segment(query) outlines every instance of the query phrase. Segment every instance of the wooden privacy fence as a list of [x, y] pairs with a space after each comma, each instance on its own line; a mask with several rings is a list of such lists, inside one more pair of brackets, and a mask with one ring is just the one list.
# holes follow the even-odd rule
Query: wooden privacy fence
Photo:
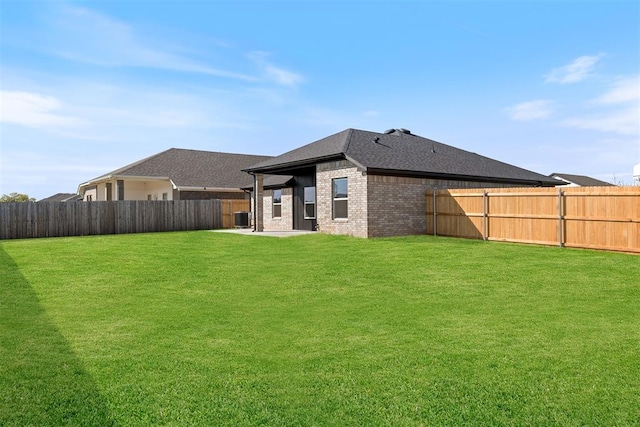
[[242, 199], [229, 199], [227, 200], [221, 200], [222, 204], [222, 228], [233, 228], [235, 225], [235, 219], [234, 214], [237, 212], [250, 212], [250, 200]]
[[515, 242], [610, 250], [640, 253], [640, 187], [560, 187], [556, 188], [522, 188], [439, 190], [427, 194], [427, 234]]
[[0, 203], [0, 239], [10, 239], [94, 235], [189, 230], [214, 229], [223, 227], [222, 207], [224, 200], [180, 200], [178, 201], [105, 201], [83, 202], [48, 202]]

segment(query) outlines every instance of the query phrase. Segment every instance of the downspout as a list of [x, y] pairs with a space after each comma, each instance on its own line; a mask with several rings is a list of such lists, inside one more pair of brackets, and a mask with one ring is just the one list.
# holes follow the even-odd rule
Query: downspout
[[253, 232], [256, 232], [257, 222], [257, 189], [257, 176], [252, 172], [248, 172], [253, 178], [253, 205], [252, 209], [253, 223]]

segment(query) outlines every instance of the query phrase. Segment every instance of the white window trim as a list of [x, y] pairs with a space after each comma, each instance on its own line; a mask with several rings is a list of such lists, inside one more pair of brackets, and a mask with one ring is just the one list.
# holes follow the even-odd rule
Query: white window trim
[[[332, 220], [337, 221], [348, 221], [349, 215], [349, 211], [348, 207], [349, 203], [348, 177], [338, 177], [332, 179]], [[343, 179], [347, 180], [347, 197], [343, 198], [336, 198], [334, 192], [334, 181]], [[336, 213], [335, 204], [336, 201], [347, 201], [347, 210], [346, 217], [335, 217]]]
[[[282, 217], [282, 190], [280, 189], [276, 189], [272, 191], [272, 218], [275, 219], [281, 219]], [[280, 202], [278, 203], [275, 202], [275, 193], [276, 191], [280, 191]], [[279, 216], [275, 216], [275, 211], [274, 207], [279, 205], [280, 209], [280, 214]]]
[[[303, 205], [304, 219], [308, 220], [312, 220], [317, 218], [317, 190], [315, 186], [311, 186], [307, 187], [303, 187]], [[304, 191], [308, 188], [314, 188], [314, 199], [313, 203], [307, 203], [306, 200], [306, 191]], [[312, 216], [307, 216], [307, 205], [310, 205], [313, 204], [314, 208], [313, 207], [314, 215]]]

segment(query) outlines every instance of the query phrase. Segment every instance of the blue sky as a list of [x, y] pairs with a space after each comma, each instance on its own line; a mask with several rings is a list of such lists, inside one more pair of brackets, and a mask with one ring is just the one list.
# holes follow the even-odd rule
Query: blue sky
[[633, 1], [313, 1], [0, 1], [0, 194], [20, 191], [38, 199], [60, 192], [75, 192], [79, 183], [171, 147], [254, 154], [276, 155], [350, 127], [381, 132], [389, 128], [409, 128], [413, 133], [545, 174], [564, 172], [631, 184], [633, 166], [640, 162], [640, 3]]

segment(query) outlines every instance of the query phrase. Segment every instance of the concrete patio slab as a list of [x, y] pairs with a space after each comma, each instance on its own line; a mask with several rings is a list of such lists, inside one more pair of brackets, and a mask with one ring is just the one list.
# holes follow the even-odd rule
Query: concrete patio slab
[[262, 232], [254, 232], [253, 229], [247, 228], [239, 228], [237, 229], [229, 229], [211, 230], [214, 232], [224, 233], [256, 236], [271, 237], [291, 237], [308, 234], [314, 234], [314, 231], [293, 230], [283, 231], [272, 231], [266, 230]]

